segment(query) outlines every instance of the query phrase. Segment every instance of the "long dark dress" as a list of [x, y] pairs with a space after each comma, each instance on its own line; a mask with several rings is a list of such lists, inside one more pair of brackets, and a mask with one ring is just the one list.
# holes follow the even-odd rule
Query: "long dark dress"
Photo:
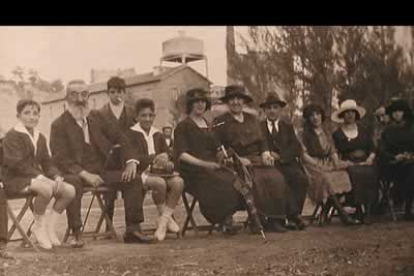
[[[375, 146], [373, 138], [366, 129], [358, 126], [358, 135], [352, 139], [347, 137], [341, 128], [340, 128], [333, 133], [333, 138], [340, 157], [344, 160], [348, 160], [355, 163], [360, 163], [365, 161], [371, 153], [375, 153]], [[347, 168], [353, 187], [353, 194], [357, 204], [364, 204], [367, 206], [376, 202], [378, 195], [378, 185], [379, 175], [377, 166], [375, 163], [372, 165], [358, 165], [350, 166]]]
[[[241, 123], [234, 118], [229, 112], [215, 119], [214, 126], [216, 137], [224, 146], [232, 148], [239, 156], [247, 158], [252, 162], [253, 167], [251, 170], [254, 184], [253, 189], [253, 194], [255, 198], [255, 202], [259, 213], [267, 217], [276, 218], [284, 218], [287, 212], [286, 207], [287, 207], [286, 196], [288, 191], [282, 174], [274, 167], [268, 167], [263, 165], [261, 159], [261, 154], [268, 150], [268, 146], [261, 131], [260, 123], [252, 114], [244, 113], [244, 121]], [[298, 211], [293, 209], [288, 211], [293, 214]]]
[[[177, 161], [178, 165], [178, 170], [184, 180], [186, 192], [187, 191], [198, 199], [201, 212], [206, 219], [211, 223], [221, 223], [226, 217], [243, 208], [243, 200], [240, 194], [233, 188], [234, 176], [229, 172], [223, 169], [212, 171], [180, 161]], [[182, 153], [187, 153], [197, 158], [207, 161], [216, 161], [216, 150], [218, 145], [211, 130], [207, 128], [201, 128], [197, 126], [191, 118], [188, 117], [178, 124], [174, 132], [174, 156], [178, 159]]]
[[386, 177], [394, 181], [394, 199], [398, 201], [404, 200], [406, 198], [414, 198], [414, 163], [404, 164], [394, 164], [396, 154], [397, 155], [405, 152], [414, 153], [414, 126], [408, 122], [404, 125], [400, 126], [392, 124], [386, 127], [381, 137], [381, 142], [379, 150], [379, 161], [381, 168], [382, 177]]

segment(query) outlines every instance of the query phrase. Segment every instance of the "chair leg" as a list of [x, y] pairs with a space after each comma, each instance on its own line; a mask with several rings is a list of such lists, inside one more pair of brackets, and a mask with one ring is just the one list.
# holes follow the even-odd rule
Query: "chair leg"
[[190, 206], [187, 198], [184, 192], [183, 194], [183, 200], [184, 206], [186, 210], [187, 214], [187, 216], [185, 220], [181, 235], [184, 237], [189, 224], [190, 222], [192, 227], [196, 234], [198, 234], [197, 224], [196, 223], [193, 216], [193, 211], [197, 202], [197, 201], [194, 197], [193, 199]]
[[320, 215], [318, 215], [318, 212], [321, 207], [321, 203], [318, 203], [315, 208], [311, 216], [310, 221], [310, 225], [313, 224], [313, 223], [316, 219], [317, 221]]
[[[30, 197], [26, 198], [26, 201], [23, 207], [17, 216], [16, 219], [20, 222], [27, 211], [27, 210], [30, 206], [30, 202], [32, 201], [33, 197], [34, 196], [28, 196]], [[10, 239], [14, 233], [17, 227], [17, 225], [15, 224], [13, 224], [8, 233], [8, 239]]]
[[20, 234], [25, 242], [31, 246], [35, 251], [40, 252], [38, 248], [33, 243], [29, 238], [24, 230], [20, 224], [20, 220], [14, 214], [9, 204], [7, 202], [7, 208], [8, 214], [11, 219], [13, 223], [13, 224]]
[[[105, 206], [102, 199], [100, 195], [98, 194], [96, 197], [102, 213], [106, 223], [107, 223], [108, 226], [112, 235], [115, 240], [120, 241], [113, 225], [113, 223], [106, 212]], [[99, 233], [99, 231], [98, 227], [100, 228], [99, 224], [98, 226], [97, 224], [97, 229]]]
[[389, 210], [391, 217], [394, 223], [395, 222], [397, 221], [397, 220], [393, 207], [392, 201], [391, 201], [389, 193], [389, 190], [387, 190], [385, 194], [385, 200]]
[[[102, 222], [104, 221], [105, 217], [105, 211], [101, 210], [101, 214], [100, 216], [94, 232], [95, 233], [94, 240], [98, 239], [97, 238], [97, 234], [98, 235], [101, 228]], [[100, 196], [101, 195], [97, 194], [97, 198], [101, 198], [100, 197]], [[99, 199], [98, 200], [97, 199], [99, 205]]]
[[87, 213], [85, 217], [81, 231], [82, 232], [84, 232], [85, 227], [88, 220], [89, 216], [94, 200], [96, 196], [95, 193], [92, 193], [92, 198], [90, 202], [90, 204], [88, 208]]
[[[32, 233], [32, 228], [35, 222], [34, 219], [33, 219], [27, 231], [27, 235], [30, 239], [30, 237]], [[30, 202], [29, 206], [32, 213], [34, 216], [34, 209], [33, 198], [29, 199], [30, 201]], [[27, 243], [23, 240], [22, 243], [23, 248]]]

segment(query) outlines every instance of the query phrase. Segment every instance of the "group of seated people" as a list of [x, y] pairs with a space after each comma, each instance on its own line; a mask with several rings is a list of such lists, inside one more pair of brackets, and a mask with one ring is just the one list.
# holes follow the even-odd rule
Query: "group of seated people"
[[[84, 81], [71, 81], [67, 86], [67, 110], [52, 123], [50, 138], [50, 157], [45, 138], [37, 129], [41, 108], [34, 100], [21, 100], [17, 105], [18, 124], [5, 135], [3, 141], [2, 180], [6, 194], [30, 191], [36, 194], [34, 205], [35, 222], [32, 231], [40, 247], [47, 249], [60, 245], [55, 228], [58, 217], [66, 209], [68, 225], [74, 236], [72, 247], [83, 248], [81, 205], [84, 187], [106, 185], [114, 191], [105, 195], [105, 208], [109, 217], [113, 219], [114, 203], [119, 190], [123, 194], [126, 230], [123, 238], [126, 243], [147, 243], [164, 240], [168, 231], [178, 233], [181, 229], [172, 216], [184, 190], [197, 198], [202, 215], [212, 224], [220, 224], [223, 234], [232, 235], [238, 231], [233, 219], [235, 212], [246, 209], [246, 199], [234, 184], [241, 179], [226, 167], [229, 163], [226, 149], [235, 152], [251, 177], [253, 184], [251, 191], [260, 221], [266, 231], [281, 232], [306, 229], [306, 224], [301, 215], [306, 195], [316, 204], [325, 202], [323, 213], [334, 207], [344, 225], [370, 224], [372, 209], [378, 200], [378, 181], [384, 176], [379, 172], [388, 172], [386, 178], [394, 180], [397, 193], [406, 204], [405, 219], [412, 220], [411, 208], [414, 192], [414, 130], [411, 110], [404, 100], [395, 100], [385, 109], [391, 120], [383, 131], [377, 148], [371, 135], [357, 123], [367, 112], [352, 100], [345, 100], [330, 118], [341, 126], [332, 134], [325, 126], [325, 111], [318, 104], [309, 104], [303, 108], [304, 125], [301, 134], [297, 136], [293, 126], [281, 117], [286, 103], [275, 93], [268, 93], [264, 102], [259, 105], [267, 118], [261, 122], [256, 116], [244, 111], [245, 105], [254, 102], [243, 86], [228, 85], [221, 100], [228, 106], [228, 112], [215, 118], [212, 122], [205, 119], [205, 114], [211, 107], [208, 90], [192, 89], [186, 93], [186, 117], [175, 127], [173, 139], [166, 140], [163, 134], [153, 126], [156, 108], [153, 101], [145, 98], [137, 100], [133, 109], [125, 105], [126, 85], [122, 78], [114, 77], [107, 82], [108, 104], [98, 110], [90, 110], [88, 105], [89, 93], [88, 87]], [[157, 228], [152, 238], [144, 233], [139, 225], [144, 221], [143, 202], [148, 189], [158, 210]], [[345, 211], [338, 195], [346, 194], [348, 203], [356, 207], [356, 216], [351, 216]], [[7, 225], [0, 237], [0, 252], [3, 257], [7, 234]], [[255, 234], [261, 232], [257, 224], [249, 223], [250, 231]], [[46, 217], [46, 209], [53, 197], [55, 203]], [[114, 147], [119, 149], [118, 162], [112, 154]], [[5, 216], [0, 212], [0, 220]]]

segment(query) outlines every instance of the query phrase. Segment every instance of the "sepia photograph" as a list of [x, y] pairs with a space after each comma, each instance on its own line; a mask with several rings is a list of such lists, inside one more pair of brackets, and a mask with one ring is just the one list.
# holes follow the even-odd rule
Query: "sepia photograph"
[[213, 276], [297, 276], [414, 276], [414, 26], [217, 26], [0, 26], [0, 276]]

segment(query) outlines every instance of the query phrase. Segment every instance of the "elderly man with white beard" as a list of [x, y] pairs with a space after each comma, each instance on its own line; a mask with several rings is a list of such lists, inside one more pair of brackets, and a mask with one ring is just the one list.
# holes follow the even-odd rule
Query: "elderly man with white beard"
[[[68, 82], [66, 100], [69, 108], [52, 123], [51, 129], [50, 146], [54, 162], [64, 174], [64, 179], [74, 185], [76, 190], [76, 196], [67, 209], [68, 224], [75, 237], [73, 247], [78, 248], [83, 247], [84, 243], [82, 236], [81, 204], [84, 186], [93, 186], [108, 185], [112, 189], [122, 191], [124, 200], [126, 231], [124, 235], [124, 243], [148, 243], [152, 240], [143, 234], [139, 224], [144, 221], [143, 208], [144, 195], [140, 177], [136, 177], [138, 161], [138, 153], [131, 147], [127, 138], [120, 132], [109, 126], [110, 122], [104, 121], [96, 110], [90, 111], [88, 106], [89, 92], [88, 87], [84, 81], [80, 80]], [[121, 171], [110, 171], [104, 166], [111, 149], [114, 144], [119, 144], [124, 157], [125, 169]]]

